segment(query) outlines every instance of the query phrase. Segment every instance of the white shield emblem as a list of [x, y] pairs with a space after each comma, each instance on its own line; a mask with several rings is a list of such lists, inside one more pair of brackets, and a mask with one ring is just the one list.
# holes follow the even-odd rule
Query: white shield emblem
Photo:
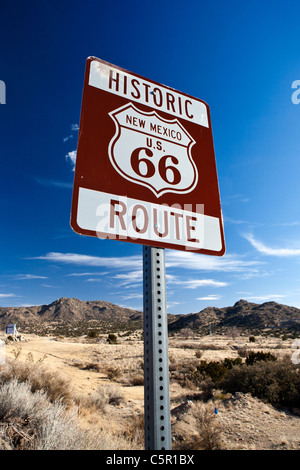
[[195, 142], [177, 119], [165, 120], [154, 111], [149, 113], [140, 110], [130, 103], [109, 113], [116, 125], [116, 132], [109, 145], [109, 158], [117, 172], [130, 181], [147, 187], [158, 197], [167, 192], [178, 193], [187, 193], [193, 190], [198, 180], [198, 174], [196, 166], [191, 156], [191, 148]]

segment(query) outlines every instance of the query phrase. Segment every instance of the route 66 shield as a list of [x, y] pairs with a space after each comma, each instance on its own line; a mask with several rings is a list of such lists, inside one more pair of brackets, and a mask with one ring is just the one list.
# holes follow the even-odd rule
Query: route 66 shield
[[130, 103], [109, 113], [110, 117], [114, 120], [116, 128], [115, 134], [109, 144], [109, 158], [116, 171], [123, 177], [132, 182], [146, 187], [155, 194], [157, 198], [166, 193], [187, 193], [193, 190], [198, 180], [197, 168], [191, 156], [191, 149], [195, 142], [182, 125], [177, 119], [167, 120], [154, 111], [150, 112], [142, 111]]

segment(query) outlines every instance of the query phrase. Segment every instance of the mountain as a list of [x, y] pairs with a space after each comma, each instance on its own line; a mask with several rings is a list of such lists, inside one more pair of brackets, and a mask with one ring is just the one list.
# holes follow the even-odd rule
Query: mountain
[[[92, 320], [99, 322], [114, 323], [116, 328], [120, 324], [132, 323], [136, 320], [141, 326], [142, 318], [142, 312], [126, 308], [104, 301], [84, 301], [74, 298], [67, 298], [63, 297], [47, 305], [24, 307], [0, 307], [0, 329], [4, 328], [8, 323], [15, 323], [20, 326], [39, 325], [50, 323], [62, 324], [87, 323]], [[169, 331], [177, 331], [184, 328], [195, 329], [207, 329], [210, 325], [214, 328], [237, 327], [262, 329], [266, 327], [273, 328], [300, 328], [300, 309], [272, 302], [259, 304], [247, 302], [246, 300], [240, 300], [232, 306], [220, 308], [208, 307], [196, 313], [176, 315], [168, 314]]]
[[215, 328], [230, 327], [235, 327], [254, 328], [261, 329], [266, 327], [271, 328], [296, 327], [300, 328], [300, 309], [272, 302], [266, 302], [262, 304], [251, 303], [241, 299], [232, 306], [222, 308], [208, 307], [197, 313], [189, 314], [182, 316], [177, 320], [172, 323], [169, 328], [172, 332], [184, 328], [189, 328], [194, 329], [212, 326]]
[[24, 307], [0, 307], [0, 325], [3, 329], [8, 323], [15, 323], [24, 325], [44, 323], [45, 322], [52, 322], [65, 323], [80, 322], [92, 320], [101, 321], [117, 321], [142, 320], [142, 313], [131, 309], [121, 307], [105, 301], [84, 301], [74, 298], [67, 298], [63, 297], [47, 305]]

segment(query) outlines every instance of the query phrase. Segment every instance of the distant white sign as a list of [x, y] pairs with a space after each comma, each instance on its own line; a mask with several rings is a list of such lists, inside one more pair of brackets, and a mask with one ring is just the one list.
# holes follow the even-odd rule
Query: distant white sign
[[7, 324], [6, 330], [6, 334], [9, 335], [15, 335], [17, 333], [17, 329], [15, 324], [9, 324], [8, 326]]

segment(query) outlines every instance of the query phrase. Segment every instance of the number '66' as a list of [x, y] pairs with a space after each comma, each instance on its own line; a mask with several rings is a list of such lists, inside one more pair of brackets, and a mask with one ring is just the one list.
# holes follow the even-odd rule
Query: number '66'
[[[156, 172], [156, 168], [153, 162], [150, 158], [154, 155], [151, 149], [144, 147], [139, 147], [134, 150], [131, 155], [131, 165], [135, 173], [141, 177], [145, 178], [149, 178], [153, 176]], [[160, 176], [165, 182], [169, 184], [176, 185], [181, 181], [181, 175], [178, 169], [173, 165], [178, 165], [179, 161], [175, 156], [169, 155], [165, 155], [159, 160], [158, 167], [158, 171]]]

